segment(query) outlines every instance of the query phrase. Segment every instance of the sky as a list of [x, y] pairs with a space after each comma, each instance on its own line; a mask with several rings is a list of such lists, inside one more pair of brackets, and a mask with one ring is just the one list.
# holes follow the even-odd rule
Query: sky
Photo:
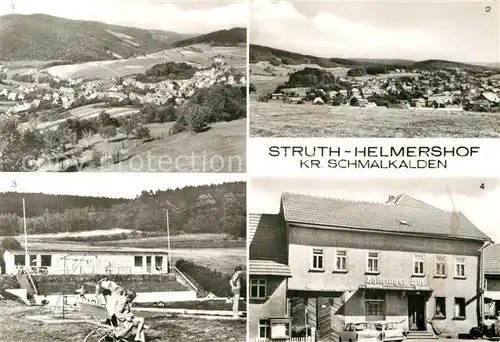
[[146, 29], [155, 29], [189, 34], [206, 33], [222, 29], [227, 29], [235, 27], [246, 27], [248, 20], [248, 3], [243, 0], [228, 0], [210, 1], [206, 0], [184, 1], [113, 0], [0, 0], [0, 15], [15, 13], [20, 14], [28, 14], [41, 13], [69, 19], [99, 21], [111, 24], [136, 27]]
[[[408, 59], [412, 60], [441, 59], [473, 63], [499, 63], [500, 36], [499, 3], [477, 0], [455, 2], [444, 0], [411, 1], [407, 0], [389, 1], [368, 0], [358, 1], [304, 1], [296, 2], [269, 0], [252, 0], [250, 26], [250, 43], [321, 57], [355, 58]], [[491, 6], [491, 12], [486, 12], [486, 6]]]
[[[115, 198], [133, 198], [144, 190], [164, 190], [189, 186], [195, 186], [228, 182], [246, 181], [245, 174], [220, 174], [198, 173], [194, 174], [174, 173], [102, 173], [82, 173], [0, 173], [0, 193], [10, 191], [26, 193], [65, 194], [87, 196], [103, 196]], [[12, 187], [15, 181], [16, 186]]]
[[[289, 178], [251, 178], [247, 188], [248, 203], [247, 212], [252, 213], [267, 213], [271, 214], [279, 212], [280, 199], [282, 192], [288, 192], [352, 200], [376, 202], [382, 203], [388, 200], [389, 195], [398, 195], [402, 193], [444, 210], [450, 211], [454, 209], [461, 212], [476, 226], [496, 242], [500, 244], [500, 217], [498, 213], [500, 206], [500, 179], [460, 178], [451, 179], [401, 178], [394, 180], [370, 178], [366, 179], [331, 179], [311, 178], [307, 179]], [[480, 187], [484, 183], [484, 190]]]

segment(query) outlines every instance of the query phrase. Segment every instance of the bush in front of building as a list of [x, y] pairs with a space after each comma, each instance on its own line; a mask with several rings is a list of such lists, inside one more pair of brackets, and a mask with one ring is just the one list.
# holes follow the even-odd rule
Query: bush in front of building
[[[75, 291], [83, 286], [86, 293], [95, 293], [95, 284], [105, 275], [92, 275], [68, 274], [66, 275], [33, 275], [34, 280], [39, 290], [40, 294], [46, 295], [63, 293], [63, 291], [67, 294], [73, 294]], [[171, 274], [151, 275], [108, 274], [109, 279], [115, 282], [126, 289], [132, 289], [138, 292], [188, 291], [189, 289], [176, 281], [175, 275]]]
[[20, 288], [20, 284], [19, 284], [17, 279], [16, 276], [12, 275], [3, 274], [1, 275], [0, 276], [0, 291], [2, 291], [2, 292], [7, 289], [18, 289]]

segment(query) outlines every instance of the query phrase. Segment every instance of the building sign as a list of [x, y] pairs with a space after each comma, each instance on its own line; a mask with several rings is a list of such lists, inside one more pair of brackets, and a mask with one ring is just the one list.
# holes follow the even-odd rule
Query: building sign
[[429, 285], [427, 277], [419, 278], [412, 278], [409, 282], [399, 278], [392, 278], [377, 276], [366, 276], [365, 279], [365, 284], [372, 285], [380, 285], [387, 286], [402, 287], [406, 286], [421, 287], [427, 286]]
[[290, 319], [286, 318], [288, 319], [270, 319], [271, 331], [271, 339], [288, 339], [290, 336]]

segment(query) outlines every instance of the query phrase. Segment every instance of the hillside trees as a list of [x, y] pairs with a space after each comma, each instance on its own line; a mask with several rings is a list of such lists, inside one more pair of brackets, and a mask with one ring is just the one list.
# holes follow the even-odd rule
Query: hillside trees
[[235, 87], [228, 85], [217, 85], [209, 88], [203, 88], [197, 89], [193, 95], [183, 105], [179, 110], [180, 115], [177, 119], [175, 130], [182, 131], [182, 127], [186, 127], [190, 130], [197, 133], [202, 131], [211, 123], [223, 121], [231, 121], [246, 117], [246, 87]]
[[184, 62], [181, 63], [171, 62], [164, 63], [155, 65], [149, 69], [145, 71], [146, 76], [174, 80], [178, 80], [189, 79], [193, 77], [196, 71], [196, 68], [189, 64]]
[[326, 70], [315, 68], [307, 67], [303, 69], [290, 74], [289, 79], [281, 88], [306, 87], [318, 87], [324, 85], [332, 84], [336, 82], [335, 76], [330, 72]]
[[25, 171], [31, 167], [33, 162], [41, 155], [44, 147], [43, 138], [35, 131], [29, 129], [22, 133], [18, 128], [18, 123], [14, 120], [8, 120], [0, 124], [0, 171], [5, 172], [12, 172]]
[[242, 238], [246, 236], [245, 222], [246, 218], [246, 197], [245, 183], [239, 182], [185, 188], [165, 191], [145, 192], [133, 200], [90, 197], [32, 194], [5, 193], [0, 196], [0, 224], [4, 235], [16, 235], [21, 232], [22, 222], [22, 197], [26, 197], [27, 227], [30, 234], [85, 231], [90, 230], [119, 228], [155, 232], [166, 232], [166, 210], [169, 211], [170, 230], [172, 234], [184, 232], [199, 233], [225, 233]]
[[100, 129], [99, 133], [108, 143], [110, 139], [115, 137], [117, 134], [117, 129], [116, 127], [112, 125], [107, 125], [109, 126], [105, 126]]

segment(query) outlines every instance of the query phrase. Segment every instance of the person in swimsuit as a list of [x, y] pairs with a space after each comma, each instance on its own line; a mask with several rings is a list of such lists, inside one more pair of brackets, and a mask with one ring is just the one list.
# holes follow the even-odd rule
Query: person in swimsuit
[[239, 315], [239, 302], [241, 287], [241, 278], [242, 268], [239, 266], [237, 266], [233, 275], [230, 280], [231, 292], [232, 290], [233, 296], [233, 317], [238, 319]]

